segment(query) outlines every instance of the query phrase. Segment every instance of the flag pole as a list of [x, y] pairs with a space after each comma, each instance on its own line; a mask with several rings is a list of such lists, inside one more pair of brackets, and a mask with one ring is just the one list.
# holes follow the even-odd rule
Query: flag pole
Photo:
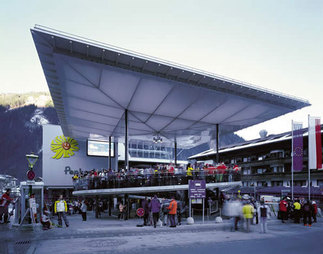
[[291, 171], [291, 186], [292, 198], [293, 203], [294, 201], [294, 174], [293, 176], [294, 168], [294, 143], [293, 145], [294, 141], [294, 130], [293, 119], [292, 121], [292, 150], [291, 148], [292, 154], [292, 162], [291, 166], [292, 164]]
[[[311, 193], [310, 188], [310, 161], [309, 154], [311, 151], [309, 149], [309, 145], [308, 146], [308, 200], [310, 200], [310, 191]], [[308, 113], [308, 143], [309, 143], [310, 137], [310, 116]]]

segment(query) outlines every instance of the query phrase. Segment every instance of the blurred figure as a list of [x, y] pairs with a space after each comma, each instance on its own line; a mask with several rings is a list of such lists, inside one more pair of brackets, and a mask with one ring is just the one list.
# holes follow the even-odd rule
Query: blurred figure
[[159, 216], [161, 205], [157, 197], [157, 196], [156, 194], [152, 200], [151, 200], [150, 204], [150, 208], [153, 218], [153, 223], [155, 229], [156, 227], [157, 221], [159, 220]]
[[168, 221], [169, 221], [168, 212], [169, 212], [168, 209], [169, 204], [167, 204], [167, 200], [163, 200], [162, 206], [163, 220], [163, 225], [165, 226], [169, 224]]
[[171, 223], [170, 227], [176, 227], [175, 218], [177, 211], [177, 203], [174, 197], [172, 197], [172, 199], [168, 208], [169, 212], [170, 220], [170, 225]]
[[260, 206], [258, 208], [258, 214], [260, 223], [261, 233], [266, 233], [267, 231], [267, 220], [270, 216], [269, 215], [269, 208], [265, 203], [263, 199], [260, 202]]
[[314, 201], [312, 202], [313, 210], [312, 216], [313, 218], [313, 222], [315, 222], [316, 224], [317, 220], [317, 211], [318, 211], [316, 202]]
[[119, 210], [118, 219], [121, 220], [123, 219], [124, 210], [123, 212], [124, 208], [124, 204], [123, 206], [122, 202], [119, 202], [119, 206], [118, 207]]
[[148, 201], [146, 196], [145, 198], [142, 202], [142, 207], [144, 210], [144, 217], [143, 215], [144, 221], [144, 226], [147, 226], [149, 215], [149, 206]]
[[235, 231], [238, 230], [238, 224], [241, 220], [243, 207], [241, 201], [238, 199], [236, 199], [228, 203], [230, 204], [228, 208], [230, 216], [232, 217], [233, 221], [232, 231], [233, 230]]
[[81, 208], [80, 206], [82, 216], [82, 220], [85, 221], [87, 220], [87, 205], [85, 200], [83, 200], [81, 204]]
[[13, 199], [10, 197], [11, 189], [7, 189], [5, 193], [1, 196], [0, 203], [0, 220], [1, 222], [3, 216], [3, 223], [9, 223], [8, 217], [8, 208], [11, 201], [12, 203]]
[[232, 222], [231, 227], [231, 231], [235, 231], [238, 230], [238, 224], [241, 219], [242, 215], [242, 209], [243, 209], [241, 201], [238, 199], [232, 199], [228, 201], [227, 201], [224, 203], [222, 213], [226, 216], [231, 217]]
[[303, 214], [304, 226], [311, 226], [312, 222], [312, 216], [313, 210], [314, 210], [312, 205], [310, 201], [309, 200], [304, 204], [303, 209]]
[[246, 231], [249, 232], [250, 232], [250, 227], [251, 221], [253, 218], [254, 211], [254, 207], [250, 204], [250, 201], [247, 201], [247, 202], [243, 207], [242, 211], [244, 216], [244, 218], [246, 222]]
[[301, 205], [299, 201], [299, 200], [296, 199], [293, 205], [294, 207], [294, 223], [300, 223], [301, 211]]
[[285, 220], [289, 219], [287, 218], [288, 214], [287, 211], [288, 204], [286, 200], [285, 199], [284, 197], [280, 202], [279, 205], [280, 219], [281, 217], [282, 223], [285, 223], [284, 219]]

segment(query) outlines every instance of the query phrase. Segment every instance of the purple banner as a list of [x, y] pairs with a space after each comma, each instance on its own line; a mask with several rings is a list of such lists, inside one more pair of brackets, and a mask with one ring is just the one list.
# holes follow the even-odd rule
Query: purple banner
[[293, 141], [293, 167], [294, 171], [301, 171], [303, 168], [303, 135], [302, 124], [295, 124], [294, 122], [293, 127], [292, 135]]
[[206, 197], [206, 185], [205, 180], [190, 180], [189, 183], [189, 198], [194, 199], [201, 199]]

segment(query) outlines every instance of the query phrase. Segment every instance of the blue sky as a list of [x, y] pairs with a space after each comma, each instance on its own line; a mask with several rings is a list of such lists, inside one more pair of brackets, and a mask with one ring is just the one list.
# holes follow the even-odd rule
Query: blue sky
[[61, 1], [15, 1], [2, 2], [0, 12], [0, 93], [36, 91], [48, 91], [46, 83], [32, 39], [29, 29], [35, 25], [39, 24], [77, 35], [85, 37], [178, 63], [186, 65], [247, 82], [270, 89], [307, 99], [311, 102], [312, 106], [242, 131], [237, 133], [246, 139], [257, 138], [259, 130], [267, 129], [269, 133], [278, 133], [290, 130], [291, 120], [302, 121], [307, 127], [307, 115], [322, 116], [323, 108], [323, 45], [323, 1], [304, 1], [300, 0], [288, 1], [265, 0], [207, 1], [182, 1], [170, 0], [156, 1], [152, 0], [142, 1], [95, 1]]

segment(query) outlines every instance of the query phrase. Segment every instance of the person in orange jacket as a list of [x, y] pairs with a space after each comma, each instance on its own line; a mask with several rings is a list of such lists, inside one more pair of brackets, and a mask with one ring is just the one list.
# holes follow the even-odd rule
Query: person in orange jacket
[[168, 208], [169, 212], [170, 220], [170, 225], [171, 223], [170, 227], [176, 227], [175, 218], [177, 211], [177, 203], [174, 197], [172, 197], [172, 199]]

